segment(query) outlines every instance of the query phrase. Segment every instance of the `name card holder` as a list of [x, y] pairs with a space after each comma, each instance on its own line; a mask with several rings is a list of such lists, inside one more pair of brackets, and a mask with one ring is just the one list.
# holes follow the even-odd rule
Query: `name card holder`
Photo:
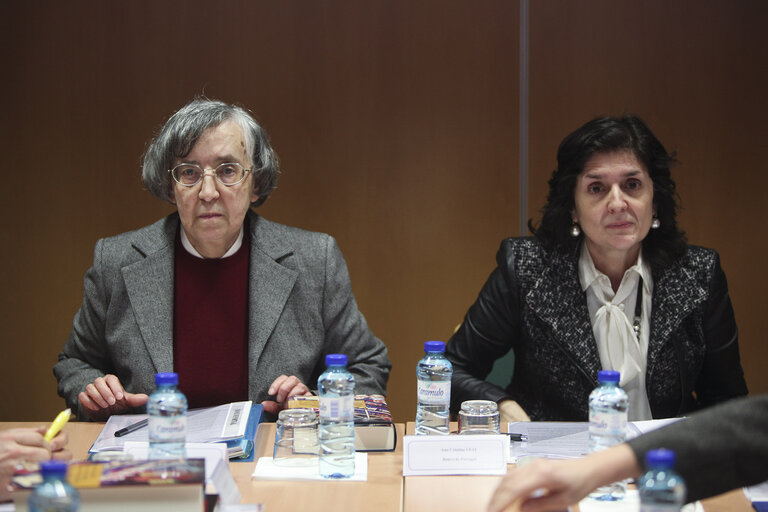
[[509, 437], [505, 435], [469, 435], [423, 436], [408, 435], [403, 438], [403, 476], [470, 475], [505, 475], [507, 470], [507, 456], [509, 452]]

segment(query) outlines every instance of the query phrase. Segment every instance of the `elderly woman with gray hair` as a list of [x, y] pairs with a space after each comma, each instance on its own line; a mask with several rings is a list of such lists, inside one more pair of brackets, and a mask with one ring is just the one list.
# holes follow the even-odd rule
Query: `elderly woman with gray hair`
[[73, 329], [54, 367], [59, 393], [80, 417], [104, 421], [108, 416], [142, 409], [154, 385], [154, 373], [176, 371], [191, 408], [249, 399], [263, 404], [267, 413], [276, 414], [290, 396], [307, 394], [324, 368], [324, 354], [345, 353], [359, 393], [385, 394], [390, 365], [385, 345], [373, 335], [355, 302], [345, 261], [333, 237], [270, 222], [250, 209], [263, 203], [275, 187], [279, 162], [262, 127], [241, 107], [198, 98], [172, 115], [146, 150], [142, 178], [150, 193], [175, 205], [177, 211], [151, 225], [96, 242], [93, 266], [85, 273], [83, 304], [74, 319]]

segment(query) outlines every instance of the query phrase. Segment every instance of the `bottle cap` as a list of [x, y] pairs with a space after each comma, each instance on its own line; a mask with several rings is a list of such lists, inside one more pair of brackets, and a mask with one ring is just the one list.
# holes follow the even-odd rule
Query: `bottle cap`
[[168, 372], [166, 373], [157, 373], [155, 377], [155, 385], [178, 385], [178, 373]]
[[348, 361], [347, 356], [343, 354], [327, 354], [325, 360], [327, 366], [346, 366]]
[[675, 452], [664, 448], [647, 451], [646, 456], [646, 466], [650, 468], [667, 469], [674, 467], [675, 461]]
[[611, 370], [600, 370], [598, 373], [598, 382], [620, 382], [620, 372]]
[[67, 471], [67, 463], [63, 461], [51, 460], [52, 461], [40, 462], [40, 471], [43, 476], [54, 475], [65, 476]]
[[445, 352], [445, 343], [441, 341], [426, 341], [424, 344], [424, 348], [425, 352], [441, 352], [441, 353]]

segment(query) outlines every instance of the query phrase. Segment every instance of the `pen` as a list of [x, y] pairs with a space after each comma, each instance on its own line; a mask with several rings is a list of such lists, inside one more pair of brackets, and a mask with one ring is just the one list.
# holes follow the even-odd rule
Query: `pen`
[[121, 437], [144, 427], [148, 425], [148, 419], [143, 419], [126, 427], [116, 431], [114, 435], [116, 437]]
[[70, 418], [71, 414], [71, 410], [68, 408], [63, 411], [59, 413], [50, 426], [44, 435], [44, 439], [49, 442], [57, 435], [66, 424]]
[[527, 435], [523, 434], [515, 433], [507, 433], [507, 434], [510, 438], [511, 441], [516, 442], [526, 442], [529, 440], [528, 439]]

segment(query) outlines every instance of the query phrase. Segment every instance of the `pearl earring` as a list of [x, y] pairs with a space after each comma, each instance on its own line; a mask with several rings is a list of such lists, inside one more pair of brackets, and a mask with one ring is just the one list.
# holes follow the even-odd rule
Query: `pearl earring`
[[651, 228], [656, 229], [658, 229], [661, 225], [661, 223], [659, 219], [658, 218], [654, 217], [651, 224]]
[[575, 238], [579, 236], [581, 233], [581, 231], [578, 225], [579, 224], [574, 223], [571, 228], [570, 231], [570, 235]]

